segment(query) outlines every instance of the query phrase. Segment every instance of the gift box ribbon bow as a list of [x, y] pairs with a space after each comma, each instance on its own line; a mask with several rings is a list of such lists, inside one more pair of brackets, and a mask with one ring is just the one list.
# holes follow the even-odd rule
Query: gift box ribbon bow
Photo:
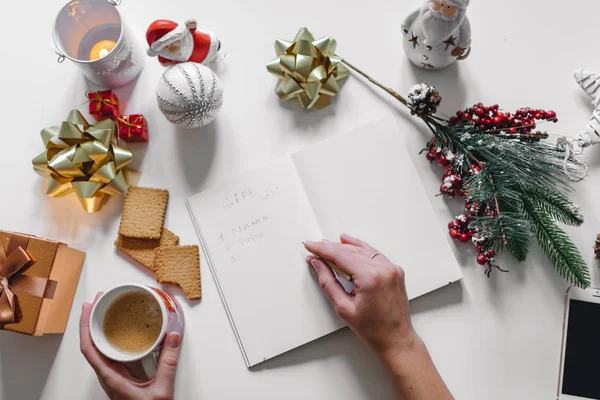
[[26, 268], [33, 264], [35, 260], [26, 250], [29, 239], [26, 235], [13, 234], [10, 239], [7, 248], [4, 248], [0, 242], [0, 325], [17, 322], [17, 294], [52, 299], [57, 285], [57, 282], [44, 278], [26, 275], [22, 274]]
[[41, 134], [46, 150], [33, 160], [34, 169], [38, 174], [50, 178], [46, 193], [52, 197], [62, 197], [73, 192], [76, 193], [82, 205], [87, 212], [96, 212], [100, 210], [108, 195], [122, 195], [128, 187], [125, 173], [126, 167], [132, 160], [132, 153], [116, 145], [117, 125], [112, 119], [105, 119], [91, 126], [78, 110], [72, 110], [67, 119], [60, 127], [51, 127], [43, 129]]
[[340, 90], [340, 85], [349, 75], [349, 71], [342, 62], [342, 58], [335, 55], [337, 43], [332, 37], [326, 37], [316, 40], [308, 29], [302, 28], [297, 34], [293, 41], [277, 40], [275, 46], [277, 57], [267, 64], [267, 70], [279, 78], [275, 91], [282, 101], [296, 98], [304, 109], [321, 109], [328, 106], [331, 102], [331, 98], [337, 95]]

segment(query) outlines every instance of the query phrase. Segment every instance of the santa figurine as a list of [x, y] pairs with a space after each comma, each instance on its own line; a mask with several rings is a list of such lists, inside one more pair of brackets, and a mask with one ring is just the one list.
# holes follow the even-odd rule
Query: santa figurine
[[148, 55], [153, 57], [158, 56], [159, 62], [164, 66], [176, 64], [189, 61], [207, 65], [214, 62], [220, 49], [220, 41], [211, 33], [206, 33], [197, 31], [197, 21], [191, 18], [182, 25], [169, 20], [158, 20], [153, 22], [149, 27], [146, 34], [146, 38], [150, 47], [147, 50]]
[[402, 31], [404, 35], [404, 49], [411, 62], [422, 68], [435, 70], [444, 68], [459, 60], [467, 58], [471, 49], [471, 32], [470, 23], [466, 15], [466, 11], [470, 0], [425, 0], [425, 4], [406, 18], [402, 26]]

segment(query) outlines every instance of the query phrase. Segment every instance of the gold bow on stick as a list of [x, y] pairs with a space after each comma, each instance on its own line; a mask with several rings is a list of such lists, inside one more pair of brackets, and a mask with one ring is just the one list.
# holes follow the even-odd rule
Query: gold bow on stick
[[34, 171], [49, 179], [46, 193], [52, 197], [62, 197], [75, 192], [85, 210], [90, 213], [99, 211], [108, 195], [122, 195], [128, 187], [125, 174], [126, 167], [132, 160], [132, 153], [125, 149], [118, 147], [116, 139], [117, 126], [113, 120], [106, 119], [91, 126], [79, 111], [73, 109], [60, 127], [51, 127], [43, 129], [41, 134], [46, 150], [33, 159]]
[[335, 55], [337, 43], [332, 37], [325, 37], [316, 41], [308, 29], [302, 27], [292, 42], [276, 39], [275, 46], [277, 58], [267, 64], [267, 70], [280, 78], [277, 84], [275, 91], [282, 101], [296, 98], [304, 109], [321, 109], [331, 104], [331, 97], [336, 96], [344, 79], [348, 77], [349, 71], [342, 63], [342, 58]]
[[20, 294], [44, 298], [53, 298], [56, 287], [56, 282], [44, 278], [20, 274], [35, 261], [34, 259], [26, 250], [29, 239], [26, 235], [12, 234], [10, 241], [6, 250], [0, 242], [0, 326], [4, 324], [17, 322], [17, 298], [16, 294]]

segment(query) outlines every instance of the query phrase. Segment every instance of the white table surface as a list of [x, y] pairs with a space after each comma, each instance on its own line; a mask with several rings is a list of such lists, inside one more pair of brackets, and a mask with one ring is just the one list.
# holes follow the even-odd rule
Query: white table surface
[[[331, 35], [338, 39], [338, 53], [404, 94], [412, 84], [425, 80], [437, 86], [445, 99], [441, 111], [448, 113], [480, 101], [512, 111], [524, 105], [557, 110], [561, 123], [550, 126], [552, 133], [575, 136], [586, 123], [593, 108], [571, 77], [575, 68], [600, 69], [600, 55], [595, 27], [600, 10], [599, 1], [585, 0], [570, 3], [542, 0], [474, 1], [468, 12], [473, 28], [473, 52], [469, 59], [442, 72], [424, 72], [409, 65], [401, 47], [400, 20], [421, 4], [420, 0], [322, 1], [194, 1], [124, 0], [120, 10], [142, 46], [146, 27], [156, 18], [180, 20], [197, 17], [200, 27], [218, 32], [228, 56], [219, 74], [225, 89], [225, 104], [216, 122], [201, 131], [178, 131], [162, 117], [155, 102], [154, 89], [163, 70], [156, 60], [149, 60], [137, 83], [116, 91], [130, 113], [142, 112], [150, 122], [150, 144], [133, 146], [136, 167], [143, 171], [141, 185], [170, 189], [171, 198], [165, 226], [180, 235], [182, 244], [198, 244], [183, 199], [246, 169], [261, 166], [278, 157], [392, 112], [397, 116], [441, 224], [444, 228], [462, 204], [436, 197], [442, 171], [417, 154], [427, 140], [427, 131], [391, 100], [356, 77], [350, 77], [335, 105], [320, 112], [304, 112], [291, 105], [281, 106], [273, 91], [277, 79], [265, 71], [265, 64], [274, 57], [273, 43], [276, 38], [292, 39], [300, 26], [307, 25], [317, 37]], [[86, 81], [72, 63], [57, 64], [50, 48], [52, 20], [64, 0], [3, 2], [3, 61], [0, 67], [2, 131], [0, 227], [64, 241], [88, 253], [65, 336], [30, 337], [0, 331], [0, 399], [102, 399], [106, 397], [79, 350], [78, 323], [82, 302], [91, 300], [96, 292], [124, 282], [155, 283], [150, 275], [117, 253], [112, 243], [116, 238], [122, 201], [113, 197], [99, 215], [85, 214], [74, 197], [56, 200], [45, 197], [43, 180], [33, 172], [30, 160], [44, 149], [38, 131], [63, 120], [71, 108], [85, 101]], [[567, 286], [535, 247], [528, 261], [519, 265], [501, 257], [499, 262], [511, 272], [486, 278], [470, 247], [451, 244], [464, 272], [464, 281], [411, 302], [414, 325], [427, 344], [444, 379], [458, 399], [552, 399], [556, 392], [564, 296]], [[174, 289], [183, 304], [188, 322], [177, 381], [178, 399], [394, 399], [392, 387], [375, 357], [346, 329], [250, 370], [246, 369], [213, 280], [202, 259], [203, 300], [192, 304]], [[573, 195], [587, 218], [584, 227], [568, 231], [590, 265], [596, 285], [598, 276], [592, 248], [600, 217], [595, 193], [600, 177], [600, 148], [589, 150], [590, 176]], [[436, 255], [425, 238], [414, 238], [426, 258]]]

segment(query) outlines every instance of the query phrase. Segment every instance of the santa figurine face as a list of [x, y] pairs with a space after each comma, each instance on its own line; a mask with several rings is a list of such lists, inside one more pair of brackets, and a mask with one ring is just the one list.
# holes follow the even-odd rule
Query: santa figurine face
[[159, 60], [162, 65], [170, 65], [189, 61], [204, 64], [209, 64], [213, 62], [217, 59], [220, 48], [220, 41], [211, 32], [202, 32], [197, 29], [197, 22], [191, 19], [182, 24], [167, 20], [158, 20], [153, 22], [148, 29], [146, 33], [146, 37], [149, 47], [147, 51], [148, 55], [155, 57], [158, 56]]
[[422, 6], [409, 15], [402, 24], [402, 32], [405, 36], [403, 43], [404, 49], [412, 63], [425, 69], [443, 69], [458, 60], [466, 59], [470, 51], [471, 41], [471, 32], [470, 23], [466, 15], [470, 0], [423, 0]]
[[174, 42], [169, 44], [164, 47], [164, 50], [171, 54], [175, 56], [180, 55], [181, 51], [181, 42], [182, 41], [178, 40]]
[[447, 1], [441, 0], [432, 0], [430, 4], [430, 9], [431, 7], [432, 12], [440, 14], [441, 17], [448, 20], [453, 20], [457, 17], [459, 9], [455, 6], [451, 4]]

